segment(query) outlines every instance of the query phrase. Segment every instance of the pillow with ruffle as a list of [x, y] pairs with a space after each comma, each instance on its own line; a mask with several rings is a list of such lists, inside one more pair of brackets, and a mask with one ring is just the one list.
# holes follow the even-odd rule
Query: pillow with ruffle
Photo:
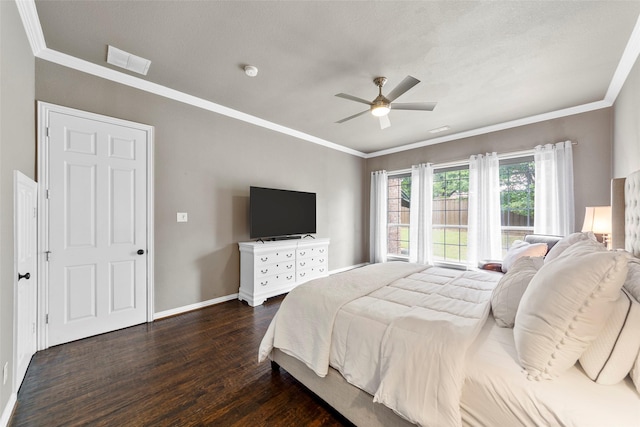
[[525, 291], [517, 311], [514, 328], [514, 338], [519, 360], [531, 380], [552, 379], [573, 366], [588, 347], [597, 337], [604, 326], [614, 307], [628, 270], [627, 264], [628, 254], [621, 252], [606, 251], [601, 244], [588, 240], [573, 244], [552, 262], [545, 262], [543, 266], [533, 278]]

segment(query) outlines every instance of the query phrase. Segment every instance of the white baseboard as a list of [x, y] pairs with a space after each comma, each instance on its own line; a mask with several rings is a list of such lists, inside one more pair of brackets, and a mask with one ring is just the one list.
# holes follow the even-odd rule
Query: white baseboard
[[154, 314], [154, 320], [155, 320], [180, 314], [199, 309], [213, 305], [232, 300], [238, 298], [238, 293], [228, 295], [197, 303], [164, 311], [160, 312]]
[[367, 262], [365, 263], [363, 263], [346, 267], [345, 267], [338, 269], [329, 271], [329, 275], [331, 275], [339, 273], [350, 270], [364, 266], [370, 264]]
[[[185, 313], [191, 311], [228, 301], [238, 298], [238, 293], [229, 295], [185, 306], [160, 312], [154, 314], [154, 320], [160, 319]], [[362, 263], [360, 264], [354, 265], [334, 270], [329, 271], [330, 276], [331, 275], [357, 268], [367, 265], [369, 263]]]
[[17, 393], [12, 393], [2, 413], [0, 420], [0, 427], [4, 427], [8, 426], [10, 420], [17, 402]]

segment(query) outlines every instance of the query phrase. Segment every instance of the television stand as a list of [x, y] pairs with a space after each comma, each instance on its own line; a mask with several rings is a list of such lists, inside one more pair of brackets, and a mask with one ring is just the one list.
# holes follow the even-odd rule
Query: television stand
[[305, 239], [259, 242], [239, 242], [240, 258], [240, 286], [238, 299], [246, 301], [250, 306], [260, 305], [268, 298], [286, 293], [302, 283], [315, 278], [328, 276], [328, 249], [330, 241], [328, 238], [318, 238], [314, 240]]

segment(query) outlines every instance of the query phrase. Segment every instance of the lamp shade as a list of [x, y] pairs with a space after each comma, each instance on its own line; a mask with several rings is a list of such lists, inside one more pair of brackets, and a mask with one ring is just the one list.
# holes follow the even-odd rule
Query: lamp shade
[[585, 217], [582, 230], [583, 232], [590, 231], [596, 234], [610, 234], [612, 230], [612, 221], [611, 206], [598, 206], [594, 207], [585, 207]]

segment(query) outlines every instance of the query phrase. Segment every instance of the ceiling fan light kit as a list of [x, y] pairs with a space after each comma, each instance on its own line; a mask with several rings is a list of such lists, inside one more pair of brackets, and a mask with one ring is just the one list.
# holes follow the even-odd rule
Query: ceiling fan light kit
[[410, 103], [392, 104], [394, 100], [401, 96], [420, 82], [419, 80], [411, 76], [408, 76], [399, 84], [385, 97], [382, 93], [382, 88], [387, 81], [387, 77], [377, 77], [373, 79], [373, 83], [379, 88], [379, 94], [373, 101], [369, 101], [350, 95], [342, 93], [336, 94], [336, 96], [353, 101], [369, 105], [370, 109], [338, 121], [335, 123], [342, 123], [360, 116], [370, 111], [372, 115], [380, 118], [380, 128], [384, 129], [390, 126], [390, 121], [388, 115], [391, 109], [400, 110], [432, 111], [436, 107], [436, 102], [416, 102]]

